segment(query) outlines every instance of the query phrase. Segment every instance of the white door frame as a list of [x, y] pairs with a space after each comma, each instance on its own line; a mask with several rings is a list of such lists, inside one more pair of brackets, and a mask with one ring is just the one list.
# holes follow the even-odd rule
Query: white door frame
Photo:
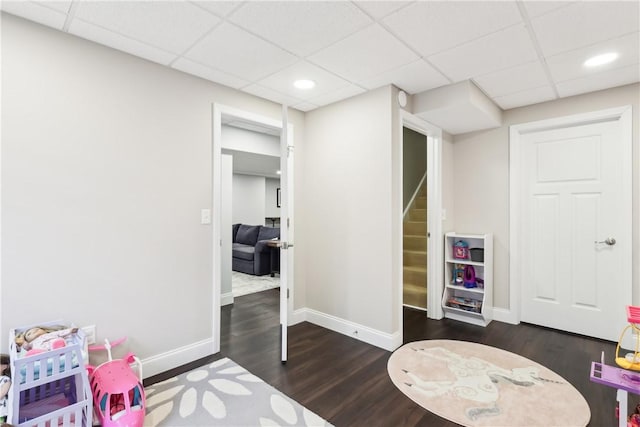
[[[405, 127], [427, 136], [427, 206], [429, 214], [428, 221], [428, 239], [427, 276], [428, 290], [427, 313], [428, 318], [435, 319], [441, 319], [444, 315], [440, 304], [443, 290], [443, 267], [444, 257], [443, 253], [442, 206], [442, 130], [435, 126], [404, 110], [400, 110], [399, 142], [400, 140], [400, 166], [398, 194], [402, 195], [403, 187], [403, 128]], [[399, 309], [400, 343], [402, 343], [403, 329], [403, 255], [402, 248], [398, 253], [399, 276], [396, 281], [400, 305]], [[401, 196], [397, 208], [401, 219], [404, 209]], [[397, 232], [401, 240], [403, 233], [403, 224], [400, 220]]]
[[[213, 251], [212, 276], [213, 302], [212, 331], [213, 354], [220, 352], [221, 280], [221, 216], [219, 207], [221, 206], [221, 167], [222, 145], [222, 116], [231, 116], [240, 119], [278, 128], [282, 131], [283, 125], [282, 121], [225, 105], [214, 103], [212, 107], [213, 124], [212, 135], [213, 139], [212, 144], [212, 247]], [[287, 308], [287, 317], [291, 318], [294, 290], [291, 286]], [[288, 127], [290, 133], [289, 139], [293, 140], [293, 128], [290, 123]], [[291, 262], [287, 271], [292, 271]], [[281, 163], [288, 160], [281, 158]]]
[[[510, 126], [509, 148], [510, 152], [509, 168], [510, 182], [510, 238], [509, 245], [510, 255], [509, 259], [510, 305], [510, 311], [504, 317], [503, 321], [516, 324], [520, 323], [521, 317], [521, 292], [522, 280], [521, 276], [522, 250], [521, 245], [522, 225], [520, 188], [522, 183], [521, 171], [525, 169], [521, 157], [521, 136], [529, 133], [607, 121], [620, 121], [622, 137], [627, 141], [624, 148], [626, 157], [632, 159], [632, 105], [620, 107], [550, 119], [514, 125]], [[632, 180], [628, 180], [622, 190], [632, 198]], [[631, 208], [628, 213], [623, 211], [623, 215], [628, 215], [628, 221], [633, 227], [633, 222]], [[621, 167], [631, 169], [631, 161]], [[632, 170], [628, 176], [632, 176]]]

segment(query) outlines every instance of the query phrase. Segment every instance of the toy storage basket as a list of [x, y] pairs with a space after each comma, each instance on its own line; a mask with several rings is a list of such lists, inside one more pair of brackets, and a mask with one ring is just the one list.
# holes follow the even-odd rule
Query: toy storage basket
[[15, 341], [15, 336], [32, 327], [62, 325], [69, 327], [75, 327], [59, 320], [10, 330], [10, 363], [12, 382], [8, 398], [8, 416], [7, 421], [17, 427], [52, 427], [56, 426], [73, 427], [90, 427], [92, 423], [92, 400], [85, 363], [84, 343], [85, 339], [83, 331], [79, 329], [64, 347], [29, 356], [21, 356]]

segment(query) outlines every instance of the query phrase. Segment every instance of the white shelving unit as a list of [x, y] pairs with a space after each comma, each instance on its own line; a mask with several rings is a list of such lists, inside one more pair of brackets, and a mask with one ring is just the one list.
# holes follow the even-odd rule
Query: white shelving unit
[[[442, 300], [442, 305], [445, 317], [478, 325], [485, 326], [492, 320], [493, 302], [493, 234], [463, 234], [450, 232], [445, 234], [445, 247], [444, 290]], [[454, 258], [454, 246], [457, 241], [463, 241], [467, 243], [469, 249], [483, 248], [483, 261], [474, 261], [469, 257], [465, 259]], [[466, 265], [473, 266], [477, 280], [477, 287], [466, 287], [462, 284], [456, 283], [456, 273], [464, 269]]]

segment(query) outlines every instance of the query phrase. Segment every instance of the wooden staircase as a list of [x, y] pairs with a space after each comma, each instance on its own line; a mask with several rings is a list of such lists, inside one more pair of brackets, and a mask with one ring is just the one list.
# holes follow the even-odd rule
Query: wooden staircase
[[427, 310], [427, 212], [426, 181], [420, 189], [416, 197], [403, 222], [403, 304]]

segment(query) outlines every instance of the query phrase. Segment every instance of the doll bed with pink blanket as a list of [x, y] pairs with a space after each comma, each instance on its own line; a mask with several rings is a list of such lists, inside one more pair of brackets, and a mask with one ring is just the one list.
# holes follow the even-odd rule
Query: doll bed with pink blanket
[[92, 402], [87, 373], [85, 366], [84, 335], [81, 330], [66, 338], [64, 346], [56, 349], [27, 354], [25, 349], [19, 348], [15, 339], [18, 334], [35, 326], [47, 326], [65, 324], [60, 322], [50, 322], [48, 323], [10, 330], [10, 361], [12, 384], [9, 394], [8, 422], [17, 427], [54, 426], [81, 426], [88, 427], [92, 425]]

